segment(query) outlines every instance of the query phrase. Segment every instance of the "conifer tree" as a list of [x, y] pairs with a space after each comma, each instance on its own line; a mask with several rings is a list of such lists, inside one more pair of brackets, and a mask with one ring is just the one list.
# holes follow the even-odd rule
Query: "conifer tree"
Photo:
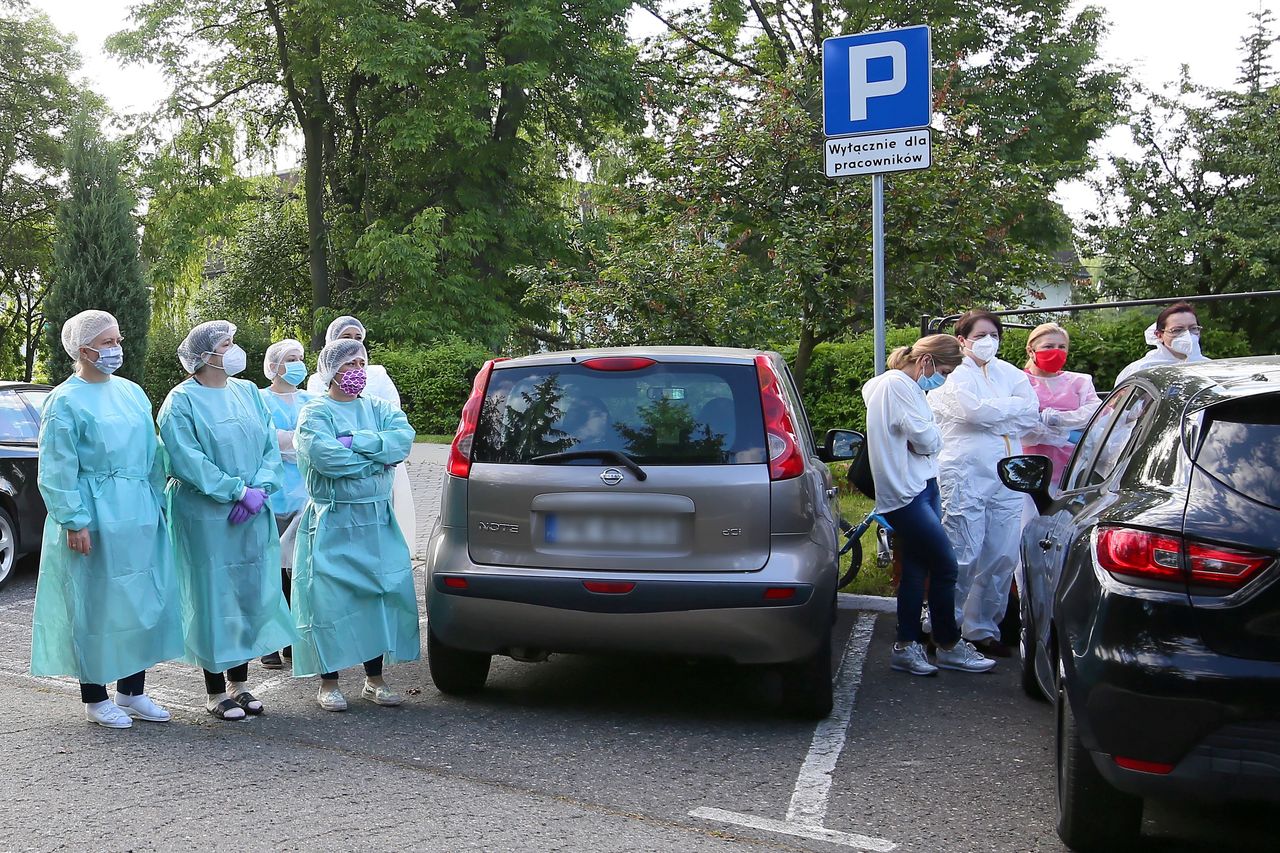
[[60, 332], [65, 320], [81, 311], [93, 308], [108, 311], [118, 319], [124, 340], [125, 362], [118, 375], [142, 383], [150, 320], [150, 301], [140, 260], [137, 225], [133, 215], [135, 199], [121, 179], [120, 158], [114, 146], [102, 137], [91, 117], [83, 114], [71, 128], [67, 144], [68, 193], [58, 208], [54, 261], [54, 280], [46, 304], [46, 370], [52, 382], [61, 382], [73, 368], [61, 345]]

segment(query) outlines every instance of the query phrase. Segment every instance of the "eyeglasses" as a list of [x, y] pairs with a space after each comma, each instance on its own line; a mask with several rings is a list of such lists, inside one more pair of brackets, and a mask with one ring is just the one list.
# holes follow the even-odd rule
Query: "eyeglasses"
[[1200, 336], [1203, 327], [1199, 325], [1193, 325], [1184, 327], [1179, 326], [1166, 328], [1164, 332], [1175, 337], [1179, 336], [1185, 332], [1189, 332], [1195, 336]]

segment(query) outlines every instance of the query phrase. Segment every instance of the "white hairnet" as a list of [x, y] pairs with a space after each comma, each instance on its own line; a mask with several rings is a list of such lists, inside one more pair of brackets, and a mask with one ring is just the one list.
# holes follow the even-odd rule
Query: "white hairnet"
[[339, 339], [326, 345], [318, 355], [316, 374], [323, 389], [327, 389], [342, 366], [348, 362], [358, 357], [367, 360], [367, 352], [363, 344], [359, 341], [351, 339]]
[[93, 341], [107, 329], [118, 326], [118, 322], [113, 315], [105, 311], [92, 309], [83, 311], [67, 320], [63, 325], [61, 331], [61, 341], [65, 351], [74, 360], [79, 360], [79, 348], [91, 345]]
[[213, 353], [217, 346], [226, 341], [234, 338], [238, 328], [232, 323], [224, 320], [213, 320], [201, 324], [192, 329], [178, 348], [177, 354], [185, 370], [193, 374], [205, 361], [205, 356]]
[[357, 319], [351, 316], [340, 316], [330, 323], [326, 332], [326, 343], [331, 343], [336, 340], [338, 340], [344, 331], [350, 328], [357, 328], [360, 333], [360, 340], [363, 341], [366, 336], [366, 330], [362, 323]]
[[293, 339], [284, 339], [271, 345], [267, 350], [264, 357], [263, 368], [267, 380], [274, 380], [278, 374], [283, 374], [285, 360], [289, 355], [295, 353], [301, 356], [305, 356], [305, 349], [302, 343]]
[[1156, 327], [1156, 323], [1152, 323], [1144, 332], [1144, 340], [1148, 345], [1153, 347], [1159, 345], [1159, 338]]

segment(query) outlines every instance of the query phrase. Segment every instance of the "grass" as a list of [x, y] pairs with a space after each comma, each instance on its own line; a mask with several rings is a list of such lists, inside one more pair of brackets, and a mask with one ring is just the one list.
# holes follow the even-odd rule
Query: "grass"
[[416, 436], [415, 443], [451, 444], [454, 438], [453, 434], [438, 435], [432, 434], [421, 434]]
[[[861, 540], [863, 555], [860, 571], [851, 583], [842, 588], [842, 592], [889, 596], [894, 596], [896, 592], [892, 585], [892, 566], [879, 567], [876, 563], [876, 533], [877, 527], [874, 523], [864, 534]], [[857, 525], [874, 507], [874, 502], [849, 486], [847, 480], [847, 464], [831, 464], [831, 468], [840, 492], [838, 497], [840, 513], [849, 523]], [[846, 553], [841, 559], [841, 570], [842, 574], [848, 569], [851, 555]], [[840, 541], [843, 546], [845, 540], [842, 533]]]

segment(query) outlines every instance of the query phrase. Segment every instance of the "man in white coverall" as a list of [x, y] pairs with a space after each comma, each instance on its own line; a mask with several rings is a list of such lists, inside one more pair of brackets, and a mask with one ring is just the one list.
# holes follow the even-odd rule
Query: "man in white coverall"
[[999, 624], [1006, 609], [1011, 582], [1017, 565], [1024, 495], [1007, 489], [999, 480], [996, 465], [1004, 457], [1022, 453], [1021, 436], [1040, 422], [1038, 399], [1023, 370], [996, 357], [1003, 325], [997, 316], [985, 311], [967, 311], [956, 324], [957, 337], [967, 357], [943, 386], [927, 395], [943, 440], [938, 459], [943, 515], [942, 521], [957, 557], [956, 610], [963, 637], [985, 654], [1008, 657], [1012, 650], [999, 642]]

